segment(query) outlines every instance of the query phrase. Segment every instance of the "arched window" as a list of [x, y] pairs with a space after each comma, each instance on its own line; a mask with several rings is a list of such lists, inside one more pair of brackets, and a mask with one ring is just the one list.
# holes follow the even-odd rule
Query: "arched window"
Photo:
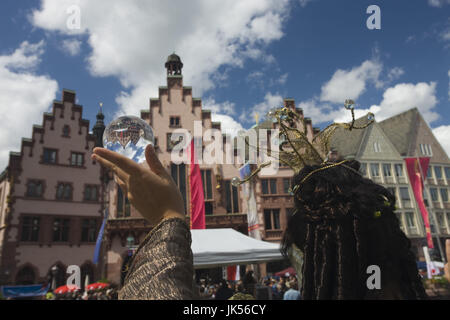
[[16, 284], [19, 285], [30, 285], [35, 283], [35, 273], [32, 267], [28, 266], [24, 266], [26, 267], [21, 268], [16, 277]]

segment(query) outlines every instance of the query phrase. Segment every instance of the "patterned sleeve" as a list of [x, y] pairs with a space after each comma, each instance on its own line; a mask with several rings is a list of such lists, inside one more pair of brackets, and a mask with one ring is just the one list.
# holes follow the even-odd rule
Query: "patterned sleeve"
[[119, 292], [119, 299], [132, 300], [170, 300], [193, 299], [197, 298], [194, 294], [194, 283], [193, 256], [191, 248], [191, 234], [186, 222], [178, 218], [171, 218], [163, 221], [153, 229], [149, 233], [145, 239], [141, 244], [130, 261], [129, 268], [123, 286]]

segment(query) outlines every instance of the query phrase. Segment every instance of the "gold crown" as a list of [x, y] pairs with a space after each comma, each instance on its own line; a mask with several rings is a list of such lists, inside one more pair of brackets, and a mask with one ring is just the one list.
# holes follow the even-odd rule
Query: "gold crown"
[[[351, 112], [352, 121], [348, 123], [333, 123], [315, 135], [311, 135], [308, 131], [307, 121], [304, 117], [300, 117], [294, 110], [284, 107], [272, 110], [268, 114], [268, 118], [273, 119], [280, 131], [278, 137], [279, 141], [279, 150], [266, 150], [266, 154], [278, 159], [280, 163], [287, 165], [297, 173], [304, 167], [310, 165], [322, 165], [321, 168], [315, 170], [305, 177], [302, 181], [303, 182], [313, 174], [318, 171], [324, 170], [338, 165], [342, 165], [350, 169], [352, 169], [345, 165], [346, 160], [335, 163], [329, 163], [330, 145], [332, 137], [336, 130], [340, 128], [351, 131], [355, 129], [365, 129], [374, 122], [374, 116], [370, 111], [367, 115], [368, 122], [362, 126], [355, 126], [354, 100], [345, 100], [344, 107]], [[237, 177], [233, 178], [234, 185], [239, 185], [249, 180], [257, 174], [263, 167], [268, 166], [270, 161], [258, 166], [247, 178], [241, 180]], [[295, 124], [300, 124], [300, 128], [297, 128]]]

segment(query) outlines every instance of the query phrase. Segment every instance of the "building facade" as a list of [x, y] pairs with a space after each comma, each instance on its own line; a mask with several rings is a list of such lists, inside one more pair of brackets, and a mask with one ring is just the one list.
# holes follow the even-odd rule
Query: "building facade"
[[[423, 260], [424, 256], [422, 246], [427, 246], [425, 229], [422, 216], [414, 196], [407, 173], [404, 159], [414, 157], [430, 157], [430, 163], [424, 189], [424, 198], [429, 214], [432, 234], [435, 248], [433, 252], [434, 259], [439, 259], [445, 247], [445, 239], [450, 238], [450, 203], [448, 198], [450, 177], [450, 162], [446, 153], [417, 109], [415, 108], [380, 122], [375, 122], [365, 129], [345, 133], [341, 131], [336, 134], [332, 145], [343, 157], [355, 159], [361, 162], [361, 171], [364, 176], [386, 187], [396, 198], [397, 215], [402, 229], [411, 240], [413, 249], [419, 259]], [[368, 119], [362, 118], [356, 121], [360, 124], [364, 124]]]
[[51, 113], [44, 113], [42, 125], [33, 126], [31, 139], [22, 139], [21, 152], [11, 152], [8, 166], [0, 177], [0, 269], [1, 283], [27, 284], [41, 283], [55, 277], [55, 285], [65, 284], [66, 270], [69, 265], [80, 265], [83, 279], [88, 275], [92, 281], [98, 276], [98, 271], [92, 262], [94, 247], [103, 212], [102, 195], [101, 169], [99, 164], [91, 160], [90, 156], [97, 140], [95, 136], [89, 133], [89, 121], [82, 118], [82, 106], [77, 104], [75, 92], [63, 89], [61, 101], [54, 101]]

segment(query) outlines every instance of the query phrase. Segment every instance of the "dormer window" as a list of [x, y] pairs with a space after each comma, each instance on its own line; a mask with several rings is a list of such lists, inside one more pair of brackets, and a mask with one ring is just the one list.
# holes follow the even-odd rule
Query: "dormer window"
[[374, 142], [374, 151], [377, 153], [381, 152], [381, 147], [379, 143], [380, 142]]
[[430, 144], [421, 144], [419, 145], [421, 153], [421, 154], [426, 156], [430, 156], [434, 155], [432, 153], [432, 149]]

